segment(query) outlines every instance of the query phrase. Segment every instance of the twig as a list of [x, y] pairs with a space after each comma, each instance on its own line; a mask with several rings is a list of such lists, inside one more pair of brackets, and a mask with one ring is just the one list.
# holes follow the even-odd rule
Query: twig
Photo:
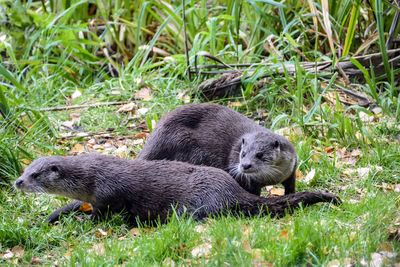
[[54, 111], [69, 110], [74, 109], [91, 108], [101, 106], [116, 105], [120, 105], [127, 104], [133, 101], [133, 100], [129, 101], [111, 102], [102, 102], [93, 104], [81, 105], [66, 106], [47, 108], [42, 108], [39, 110], [43, 112], [50, 111]]
[[[389, 31], [388, 38], [386, 44], [386, 49], [390, 49], [391, 47], [392, 41], [394, 37], [396, 30], [397, 27], [399, 22], [400, 16], [399, 10], [398, 12], [396, 9], [395, 15], [393, 19], [392, 24]], [[395, 1], [397, 5], [397, 0], [395, 0]]]
[[191, 81], [191, 75], [190, 68], [189, 57], [188, 46], [188, 42], [186, 26], [186, 22], [185, 7], [185, 0], [183, 0], [182, 3], [182, 11], [184, 31], [184, 37], [185, 53], [186, 57], [187, 73], [189, 81]]

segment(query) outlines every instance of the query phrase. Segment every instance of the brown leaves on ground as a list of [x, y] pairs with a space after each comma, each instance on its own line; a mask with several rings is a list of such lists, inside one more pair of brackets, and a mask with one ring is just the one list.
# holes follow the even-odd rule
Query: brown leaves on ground
[[88, 213], [92, 211], [93, 209], [91, 204], [86, 202], [84, 203], [79, 207], [79, 211], [82, 212]]
[[132, 102], [129, 103], [124, 105], [122, 105], [117, 111], [117, 112], [122, 113], [129, 113], [127, 112], [135, 113], [135, 112], [137, 108], [137, 107], [136, 103]]
[[151, 92], [152, 94], [152, 89], [150, 87], [146, 86], [145, 86], [139, 90], [140, 91], [135, 92], [134, 96], [136, 100], [150, 101], [152, 99]]

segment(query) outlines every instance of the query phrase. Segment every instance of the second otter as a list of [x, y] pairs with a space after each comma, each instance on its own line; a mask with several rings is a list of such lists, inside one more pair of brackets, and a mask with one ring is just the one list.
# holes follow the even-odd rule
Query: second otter
[[141, 222], [157, 220], [166, 221], [174, 206], [178, 214], [182, 214], [185, 210], [196, 219], [202, 219], [210, 215], [216, 215], [230, 211], [235, 213], [240, 212], [248, 216], [260, 214], [275, 216], [281, 216], [295, 208], [301, 203], [308, 205], [320, 202], [329, 202], [340, 203], [340, 200], [331, 194], [322, 192], [302, 192], [274, 198], [265, 198], [251, 194], [242, 189], [235, 180], [222, 170], [210, 167], [196, 166], [187, 163], [170, 161], [157, 161], [129, 160], [96, 154], [88, 154], [79, 156], [63, 157], [48, 157], [37, 159], [29, 165], [20, 178], [15, 181], [16, 187], [26, 192], [49, 193], [68, 197], [92, 203], [94, 215], [105, 215], [108, 211], [118, 213], [124, 211], [133, 224], [138, 217]]
[[197, 165], [203, 165], [215, 167], [226, 171], [231, 174], [244, 189], [253, 194], [260, 195], [263, 186], [281, 183], [285, 186], [285, 194], [295, 193], [295, 173], [297, 165], [297, 155], [293, 145], [285, 138], [259, 125], [242, 115], [226, 107], [215, 104], [190, 104], [176, 109], [166, 114], [157, 125], [138, 156], [138, 159], [151, 160], [173, 160], [191, 163]]

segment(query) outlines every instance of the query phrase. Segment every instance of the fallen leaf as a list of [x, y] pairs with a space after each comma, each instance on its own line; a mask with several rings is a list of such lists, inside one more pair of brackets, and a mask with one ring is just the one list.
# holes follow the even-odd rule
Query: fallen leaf
[[105, 248], [104, 243], [96, 243], [93, 245], [93, 249], [92, 249], [96, 255], [104, 255], [105, 253]]
[[144, 100], [144, 101], [148, 101], [152, 99], [151, 92], [152, 94], [152, 90], [150, 89], [151, 88], [146, 86], [142, 88], [134, 94], [135, 99]]
[[273, 187], [270, 192], [271, 194], [271, 196], [280, 197], [278, 196], [283, 196], [285, 194], [285, 190], [281, 188], [279, 188]]
[[97, 233], [96, 236], [98, 238], [102, 238], [107, 237], [108, 233], [107, 235], [107, 232], [99, 228]]
[[315, 168], [314, 170], [313, 168], [301, 181], [307, 184], [308, 184], [314, 179], [316, 172]]
[[89, 203], [86, 202], [84, 203], [79, 207], [79, 211], [82, 212], [91, 212], [92, 210], [92, 205]]
[[81, 96], [83, 94], [78, 90], [76, 89], [74, 93], [71, 95], [71, 99], [75, 99]]
[[33, 256], [31, 262], [31, 264], [35, 265], [36, 264], [41, 264], [42, 262], [43, 261], [39, 258], [35, 256]]
[[329, 154], [334, 152], [335, 148], [334, 146], [330, 146], [326, 148], [325, 147], [324, 152], [327, 154]]
[[136, 108], [136, 104], [134, 102], [130, 102], [130, 103], [124, 105], [119, 108], [117, 112], [121, 113], [125, 113], [134, 111]]
[[81, 144], [79, 143], [77, 144], [72, 148], [71, 153], [75, 153], [77, 154], [86, 152], [85, 147]]
[[22, 247], [18, 246], [14, 246], [11, 250], [11, 251], [14, 255], [14, 257], [19, 258], [23, 257], [24, 255], [24, 249]]
[[137, 134], [136, 133], [135, 138], [140, 139], [147, 138], [145, 137], [149, 136], [149, 133], [143, 132]]
[[374, 253], [371, 254], [371, 260], [369, 264], [369, 266], [374, 267], [379, 267], [383, 266], [384, 262], [384, 256], [379, 253], [374, 252]]
[[207, 229], [208, 228], [204, 225], [196, 225], [195, 227], [195, 231], [198, 233], [202, 233], [206, 231]]
[[240, 107], [244, 104], [238, 101], [235, 102], [230, 102], [227, 104], [231, 107]]
[[6, 250], [6, 251], [0, 254], [0, 258], [3, 259], [9, 259], [14, 257], [14, 253], [9, 249]]
[[251, 251], [251, 247], [248, 241], [249, 240], [244, 240], [243, 245], [243, 249], [247, 251]]
[[194, 248], [191, 253], [192, 255], [192, 257], [197, 258], [204, 256], [209, 256], [209, 255], [211, 252], [211, 248], [212, 248], [211, 244], [205, 243], [202, 244]]
[[137, 228], [133, 228], [129, 231], [135, 236], [140, 236], [141, 235], [139, 229]]
[[174, 259], [173, 261], [172, 259], [168, 257], [167, 259], [166, 257], [162, 264], [162, 266], [173, 267], [175, 267], [176, 263], [175, 265]]
[[282, 229], [282, 230], [279, 236], [281, 238], [286, 238], [287, 240], [288, 236], [287, 238], [288, 230], [286, 229]]
[[301, 172], [301, 170], [300, 172], [297, 168], [296, 171], [296, 179], [299, 180], [303, 177], [303, 174]]
[[147, 108], [141, 108], [137, 110], [138, 115], [144, 115], [150, 110]]

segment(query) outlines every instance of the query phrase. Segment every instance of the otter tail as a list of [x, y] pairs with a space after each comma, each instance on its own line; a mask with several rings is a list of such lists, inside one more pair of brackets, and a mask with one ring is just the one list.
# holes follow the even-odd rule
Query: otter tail
[[54, 223], [58, 221], [59, 220], [61, 216], [69, 214], [69, 213], [78, 211], [79, 209], [85, 202], [77, 200], [76, 200], [72, 202], [63, 207], [58, 209], [51, 214], [46, 220], [46, 222], [50, 223]]
[[[287, 195], [279, 197], [266, 198], [260, 197], [254, 198], [250, 201], [254, 203], [249, 206], [241, 206], [241, 208], [244, 212], [248, 212], [251, 214], [249, 215], [267, 214], [273, 217], [281, 217], [288, 213], [292, 213], [295, 209], [299, 207], [300, 203], [305, 206], [309, 206], [321, 202], [330, 202], [337, 205], [341, 204], [342, 202], [339, 198], [332, 194], [320, 191], [315, 191], [313, 192], [307, 191]], [[253, 205], [256, 201], [257, 205]], [[254, 207], [257, 206], [257, 209]]]

